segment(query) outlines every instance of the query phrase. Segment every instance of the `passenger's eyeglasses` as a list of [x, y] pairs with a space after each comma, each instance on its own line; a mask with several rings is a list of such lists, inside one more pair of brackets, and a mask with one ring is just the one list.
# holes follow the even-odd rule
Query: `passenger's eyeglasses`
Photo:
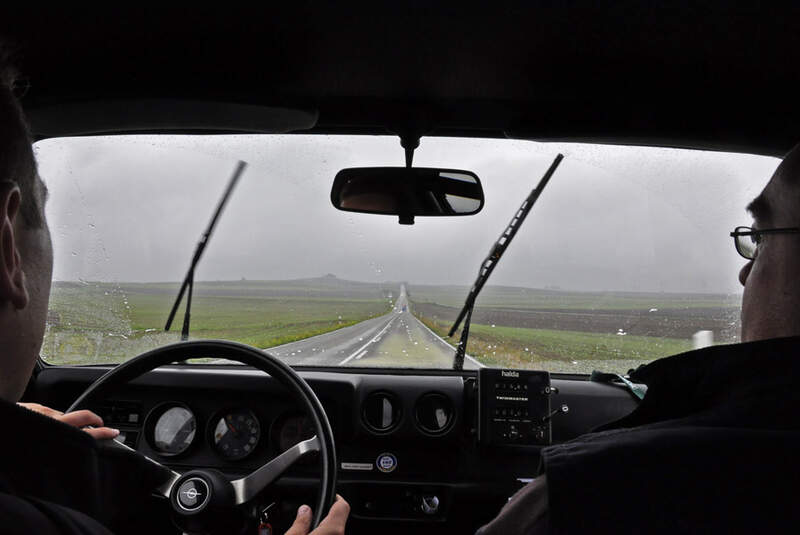
[[749, 227], [741, 226], [736, 228], [730, 235], [734, 240], [736, 250], [740, 255], [746, 259], [751, 260], [755, 258], [757, 247], [761, 242], [764, 234], [800, 233], [800, 227], [791, 228], [755, 229]]

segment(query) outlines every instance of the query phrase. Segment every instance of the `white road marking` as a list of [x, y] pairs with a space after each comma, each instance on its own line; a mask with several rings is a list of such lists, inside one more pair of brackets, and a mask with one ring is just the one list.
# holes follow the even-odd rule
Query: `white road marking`
[[[434, 332], [426, 325], [415, 317], [420, 325], [430, 332], [431, 334], [444, 344], [455, 351], [457, 349], [453, 345], [448, 342]], [[484, 365], [475, 359], [465, 353], [465, 358], [473, 363], [479, 367], [485, 367]]]
[[365, 344], [339, 363], [339, 367], [344, 365], [354, 358], [371, 344], [375, 342], [392, 324], [397, 316], [393, 317], [379, 333]]
[[360, 360], [367, 352], [367, 350], [365, 349], [355, 357], [355, 360]]
[[[362, 322], [345, 327], [303, 339], [267, 348], [263, 348], [262, 351], [271, 353], [275, 356], [287, 356], [279, 354], [288, 346], [292, 346], [298, 344], [303, 344], [305, 345], [317, 339], [323, 340], [333, 334], [341, 334], [346, 329], [351, 329], [358, 328], [361, 324], [374, 319], [381, 319], [380, 315], [379, 317], [367, 319]], [[320, 352], [324, 352], [328, 349], [324, 348], [319, 350]]]

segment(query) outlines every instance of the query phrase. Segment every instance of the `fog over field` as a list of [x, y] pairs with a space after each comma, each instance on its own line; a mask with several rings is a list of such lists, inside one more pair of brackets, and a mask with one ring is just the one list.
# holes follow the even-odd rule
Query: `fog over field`
[[414, 165], [470, 169], [482, 178], [486, 196], [485, 209], [475, 217], [418, 219], [414, 226], [400, 226], [394, 217], [339, 212], [330, 205], [330, 187], [337, 170], [351, 166], [402, 165], [403, 155], [396, 137], [296, 136], [148, 136], [44, 140], [35, 145], [41, 173], [52, 194], [47, 208], [55, 249], [55, 279], [65, 281], [139, 282], [178, 281], [183, 277], [197, 241], [239, 158], [250, 163], [222, 218], [197, 272], [197, 280], [273, 280], [318, 277], [331, 272], [341, 279], [370, 282], [406, 281], [412, 284], [472, 284], [481, 260], [558, 151], [567, 155], [493, 276], [492, 285], [571, 290], [740, 294], [736, 274], [745, 261], [737, 256], [728, 233], [736, 226], [751, 224], [743, 207], [765, 184], [779, 160], [767, 157], [665, 149], [532, 143], [526, 141], [423, 138]]

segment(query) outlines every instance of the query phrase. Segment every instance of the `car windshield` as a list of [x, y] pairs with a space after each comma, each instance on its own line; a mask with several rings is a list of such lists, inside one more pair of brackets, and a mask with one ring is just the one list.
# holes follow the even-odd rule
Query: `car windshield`
[[465, 366], [532, 368], [564, 373], [624, 372], [643, 363], [700, 346], [738, 341], [741, 288], [736, 276], [743, 263], [727, 234], [736, 226], [750, 223], [744, 207], [761, 189], [779, 162], [775, 158], [742, 154], [641, 147], [543, 143], [505, 139], [423, 138], [413, 165], [471, 170], [481, 178], [486, 198], [484, 209], [474, 217], [417, 217], [415, 225], [399, 225], [397, 217], [337, 211], [329, 201], [335, 173], [345, 167], [404, 165], [404, 154], [396, 137], [299, 135], [131, 135], [48, 139], [35, 143], [40, 173], [51, 191], [47, 212], [55, 250], [54, 279], [42, 358], [51, 364], [99, 364], [120, 362], [180, 338], [182, 306], [170, 333], [163, 327], [194, 250], [239, 159], [249, 162], [196, 271], [190, 337], [234, 340], [261, 348], [295, 366], [451, 368], [457, 338], [446, 337], [486, 254], [559, 151], [566, 156], [479, 297], [473, 316]]

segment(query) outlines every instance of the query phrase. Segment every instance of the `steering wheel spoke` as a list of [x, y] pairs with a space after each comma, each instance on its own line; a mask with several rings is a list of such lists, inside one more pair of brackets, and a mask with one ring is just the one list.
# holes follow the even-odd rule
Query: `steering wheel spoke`
[[321, 451], [319, 438], [315, 435], [311, 438], [298, 443], [247, 476], [231, 482], [234, 489], [235, 499], [237, 505], [249, 502], [260, 492], [284, 473], [290, 467], [300, 459], [311, 453]]
[[163, 484], [153, 490], [153, 494], [166, 498], [170, 497], [173, 486], [180, 479], [181, 474], [167, 467], [155, 460], [147, 456], [140, 453], [134, 449], [121, 442], [116, 438], [102, 441], [98, 444], [103, 448], [116, 449], [129, 452], [142, 457], [154, 465], [159, 469], [169, 474]]

